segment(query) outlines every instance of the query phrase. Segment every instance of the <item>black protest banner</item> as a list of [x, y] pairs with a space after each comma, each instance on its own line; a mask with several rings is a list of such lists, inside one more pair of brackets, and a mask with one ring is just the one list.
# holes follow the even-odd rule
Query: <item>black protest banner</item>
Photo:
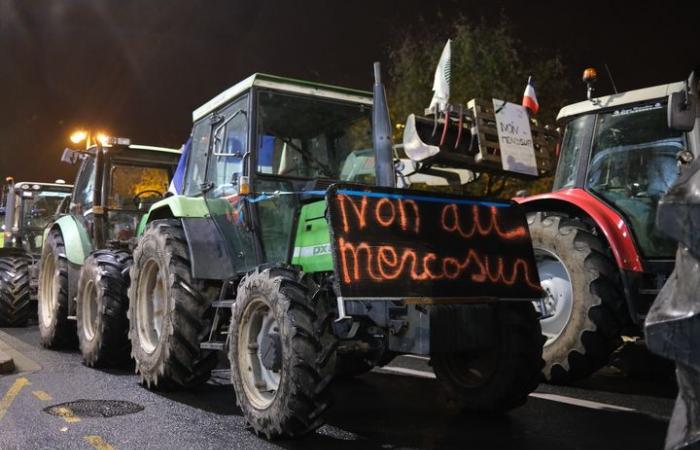
[[346, 299], [397, 298], [465, 299], [476, 298], [536, 299], [542, 296], [525, 215], [515, 203], [469, 198], [447, 194], [336, 183], [326, 194], [328, 219], [331, 232], [331, 243], [340, 294]]

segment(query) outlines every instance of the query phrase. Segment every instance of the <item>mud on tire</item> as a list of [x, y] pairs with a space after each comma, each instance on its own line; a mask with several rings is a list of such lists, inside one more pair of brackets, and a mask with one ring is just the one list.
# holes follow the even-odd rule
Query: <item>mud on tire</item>
[[43, 246], [38, 288], [38, 319], [41, 342], [44, 347], [53, 348], [74, 347], [76, 343], [76, 327], [75, 322], [68, 319], [69, 301], [69, 289], [68, 264], [62, 232], [58, 229], [51, 229], [48, 234], [46, 241]]
[[498, 328], [498, 343], [494, 348], [481, 352], [473, 352], [467, 353], [453, 352], [436, 353], [431, 356], [431, 363], [437, 378], [451, 400], [464, 411], [473, 412], [501, 413], [523, 405], [531, 392], [535, 390], [541, 379], [541, 371], [544, 363], [542, 359], [542, 345], [544, 341], [534, 307], [531, 303], [520, 302], [496, 305], [496, 324]]
[[129, 270], [132, 261], [130, 253], [124, 251], [98, 250], [89, 256], [85, 261], [81, 271], [78, 283], [77, 310], [77, 327], [80, 350], [85, 364], [91, 367], [117, 365], [128, 362], [130, 354], [130, 344], [128, 338], [128, 325], [127, 314], [128, 302], [127, 291], [129, 284]]
[[535, 252], [555, 255], [565, 267], [571, 282], [572, 301], [570, 318], [557, 337], [549, 339], [544, 348], [543, 355], [545, 366], [543, 373], [547, 380], [554, 383], [564, 383], [589, 376], [607, 363], [611, 354], [622, 343], [620, 334], [628, 315], [624, 297], [619, 280], [619, 274], [604, 238], [596, 234], [592, 228], [580, 219], [560, 214], [542, 212], [528, 215], [528, 222]]
[[233, 308], [229, 336], [229, 358], [231, 365], [231, 377], [239, 407], [255, 432], [269, 439], [302, 436], [322, 426], [322, 416], [330, 403], [328, 388], [334, 372], [337, 341], [331, 332], [332, 315], [328, 311], [325, 297], [312, 298], [308, 287], [300, 282], [298, 272], [290, 268], [282, 266], [256, 270], [241, 281]]
[[176, 219], [156, 220], [149, 224], [133, 254], [133, 264], [130, 271], [129, 304], [128, 314], [129, 322], [129, 337], [135, 362], [143, 384], [150, 388], [166, 388], [190, 387], [206, 382], [217, 362], [216, 352], [203, 350], [199, 347], [209, 331], [209, 320], [207, 316], [211, 300], [218, 291], [215, 287], [201, 280], [194, 279], [191, 275], [191, 265], [185, 235], [180, 221]]
[[31, 313], [30, 277], [29, 268], [30, 260], [25, 256], [21, 255], [15, 256], [0, 257], [0, 327], [21, 327], [26, 325]]

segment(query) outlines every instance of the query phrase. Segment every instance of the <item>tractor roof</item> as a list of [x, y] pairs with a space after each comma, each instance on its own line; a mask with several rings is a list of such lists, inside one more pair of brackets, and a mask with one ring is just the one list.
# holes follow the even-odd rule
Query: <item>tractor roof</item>
[[300, 80], [287, 78], [266, 74], [256, 73], [243, 80], [224, 91], [195, 110], [192, 115], [194, 122], [253, 87], [269, 88], [289, 92], [309, 95], [372, 105], [372, 92]]
[[[181, 149], [177, 149], [164, 147], [151, 146], [147, 145], [130, 144], [128, 145], [107, 145], [104, 147], [118, 147], [139, 150], [155, 151], [159, 152], [179, 154], [181, 153]], [[88, 151], [93, 152], [95, 151], [97, 147], [93, 145], [89, 149]]]
[[651, 100], [665, 98], [671, 93], [680, 91], [686, 87], [685, 82], [677, 82], [634, 90], [587, 100], [562, 107], [557, 117], [557, 121], [568, 117], [575, 116], [603, 109], [625, 105]]
[[[73, 186], [69, 184], [61, 183], [56, 183], [36, 182], [26, 181], [24, 182], [16, 182], [14, 185], [15, 190], [47, 190], [66, 191], [70, 192], [72, 190]], [[22, 186], [28, 186], [25, 188]]]

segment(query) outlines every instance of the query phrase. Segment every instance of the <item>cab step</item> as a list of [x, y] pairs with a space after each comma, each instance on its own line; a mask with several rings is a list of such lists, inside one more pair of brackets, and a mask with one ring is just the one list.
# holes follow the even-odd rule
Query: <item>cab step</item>
[[232, 306], [235, 302], [236, 301], [232, 299], [230, 300], [223, 300], [213, 301], [211, 304], [212, 307], [217, 308], [231, 308]]
[[201, 343], [200, 344], [200, 349], [207, 350], [223, 351], [225, 346], [225, 342], [203, 342]]

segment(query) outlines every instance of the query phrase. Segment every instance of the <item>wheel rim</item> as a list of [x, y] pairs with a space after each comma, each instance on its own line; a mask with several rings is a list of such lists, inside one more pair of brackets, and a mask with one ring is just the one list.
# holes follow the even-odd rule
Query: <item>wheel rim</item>
[[98, 306], [97, 290], [93, 280], [89, 280], [83, 290], [81, 298], [82, 302], [82, 325], [84, 336], [91, 342], [94, 338], [96, 333], [98, 312], [99, 304]]
[[40, 316], [42, 322], [45, 327], [49, 327], [53, 319], [54, 311], [56, 310], [58, 302], [59, 284], [59, 278], [55, 258], [52, 252], [49, 252], [43, 262], [40, 279], [41, 301], [39, 302]]
[[160, 341], [166, 304], [167, 292], [166, 284], [161, 272], [158, 262], [153, 259], [149, 259], [145, 264], [143, 268], [142, 273], [138, 280], [136, 307], [137, 330], [139, 338], [139, 344], [142, 349], [148, 353], [153, 353]]
[[238, 333], [238, 346], [239, 370], [243, 383], [245, 394], [255, 408], [260, 409], [265, 409], [272, 403], [278, 391], [283, 370], [276, 371], [266, 368], [262, 361], [262, 341], [266, 334], [279, 333], [279, 326], [273, 311], [262, 298], [256, 298], [248, 304], [242, 316]]
[[535, 302], [536, 308], [546, 317], [541, 320], [542, 333], [546, 338], [545, 346], [551, 345], [561, 334], [569, 322], [572, 314], [573, 304], [573, 293], [570, 275], [563, 262], [553, 253], [547, 250], [536, 248], [535, 254], [540, 281], [546, 296], [541, 303]]

